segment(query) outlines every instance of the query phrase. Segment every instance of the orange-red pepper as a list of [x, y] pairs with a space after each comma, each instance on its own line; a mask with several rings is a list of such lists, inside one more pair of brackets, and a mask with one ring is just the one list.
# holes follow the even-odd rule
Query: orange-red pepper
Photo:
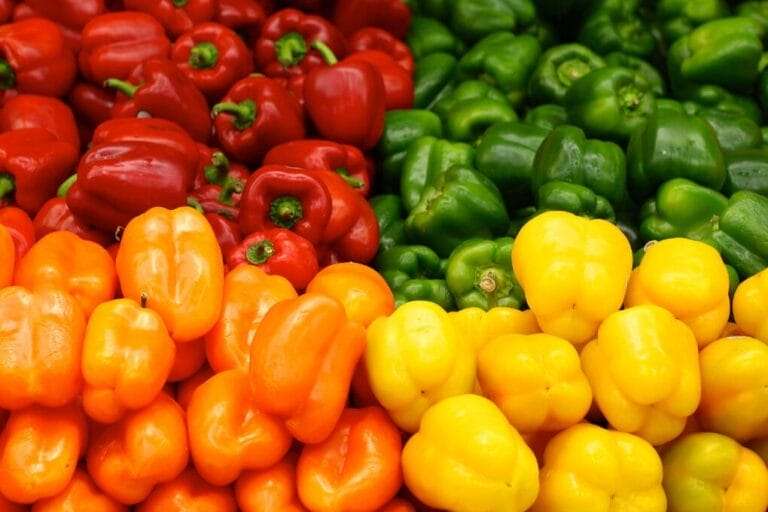
[[0, 288], [6, 287], [12, 284], [15, 265], [17, 257], [16, 254], [16, 246], [9, 230], [0, 223]]
[[236, 512], [237, 508], [231, 488], [213, 486], [201, 478], [194, 469], [189, 468], [172, 481], [158, 485], [145, 501], [136, 508], [136, 512]]
[[[28, 214], [19, 208], [10, 206], [8, 207], [0, 208], [0, 223], [8, 232], [12, 237], [15, 247], [16, 262], [21, 260], [35, 242], [35, 229], [32, 221]], [[4, 271], [10, 271], [7, 267]], [[12, 269], [13, 265], [9, 267]]]
[[295, 463], [288, 458], [267, 470], [259, 471], [249, 471], [242, 474], [235, 484], [236, 499], [241, 512], [307, 512], [298, 497], [296, 486]]
[[[64, 490], [54, 496], [37, 501], [32, 507], [31, 512], [126, 512], [127, 508], [99, 490], [87, 472], [81, 469], [77, 469], [74, 475]], [[0, 506], [0, 511], [5, 512], [7, 511]]]
[[[0, 512], [23, 512], [27, 511], [27, 507], [23, 506], [24, 505], [14, 503], [8, 500], [0, 494]], [[0, 2], [0, 9], [2, 9], [2, 2]]]
[[185, 380], [195, 374], [206, 363], [205, 346], [204, 340], [201, 338], [190, 342], [176, 343], [175, 357], [168, 378], [168, 382], [176, 382]]

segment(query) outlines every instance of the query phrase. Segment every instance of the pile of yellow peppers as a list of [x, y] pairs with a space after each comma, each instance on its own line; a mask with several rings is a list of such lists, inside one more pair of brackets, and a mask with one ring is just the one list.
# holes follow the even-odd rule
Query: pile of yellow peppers
[[433, 508], [462, 512], [764, 512], [768, 506], [768, 342], [768, 269], [741, 283], [730, 301], [727, 270], [719, 254], [705, 243], [675, 238], [650, 245], [640, 265], [633, 270], [631, 246], [616, 226], [601, 220], [590, 220], [563, 212], [548, 212], [529, 221], [518, 234], [512, 253], [514, 271], [525, 291], [530, 311], [498, 308], [486, 312], [472, 308], [449, 314], [433, 303], [411, 301], [368, 328], [365, 366], [373, 393], [401, 429], [412, 434], [403, 449], [402, 464], [406, 485], [420, 501]]

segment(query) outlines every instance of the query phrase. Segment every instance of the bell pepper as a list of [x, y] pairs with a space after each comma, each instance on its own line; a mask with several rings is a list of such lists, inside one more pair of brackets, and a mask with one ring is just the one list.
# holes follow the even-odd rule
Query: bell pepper
[[661, 110], [648, 117], [648, 121], [633, 134], [630, 140], [627, 152], [627, 172], [630, 189], [637, 198], [647, 197], [663, 182], [673, 178], [685, 178], [718, 191], [725, 181], [725, 167], [723, 154], [714, 131], [707, 122], [700, 118], [668, 110]]
[[[34, 506], [35, 512], [55, 512], [63, 510], [75, 510], [79, 507], [102, 512], [126, 512], [126, 508], [97, 488], [91, 477], [82, 469], [78, 468], [65, 488], [60, 492], [50, 497], [39, 499]], [[21, 509], [2, 509], [8, 512], [21, 512]]]
[[176, 355], [168, 377], [168, 383], [183, 381], [194, 375], [203, 368], [206, 362], [206, 358], [205, 345], [203, 339], [198, 339], [191, 342], [176, 343]]
[[234, 30], [243, 30], [257, 34], [265, 19], [271, 7], [270, 2], [266, 2], [262, 0], [219, 0], [216, 13], [215, 20], [220, 23]]
[[[124, 297], [132, 299], [158, 312], [162, 318], [172, 338], [178, 342], [187, 342], [199, 338], [211, 329], [218, 319], [221, 306], [224, 274], [221, 252], [212, 230], [202, 215], [191, 208], [184, 207], [174, 210], [153, 208], [133, 219], [124, 230], [116, 262], [116, 266]], [[150, 267], [145, 264], [150, 260], [154, 263]]]
[[[15, 261], [20, 262], [22, 258], [29, 250], [35, 242], [36, 238], [34, 224], [28, 215], [22, 210], [16, 207], [8, 207], [0, 208], [0, 225], [4, 227], [11, 239], [14, 247]], [[7, 247], [6, 237], [4, 237], [3, 245], [4, 249]], [[5, 272], [11, 272], [13, 268], [12, 264]]]
[[0, 289], [10, 286], [13, 282], [15, 264], [18, 258], [16, 254], [16, 249], [14, 241], [8, 229], [0, 223]]
[[516, 36], [509, 32], [497, 32], [483, 38], [465, 53], [458, 64], [458, 79], [463, 80], [471, 78], [477, 78], [488, 82], [497, 87], [506, 95], [513, 106], [519, 105], [525, 98], [529, 80], [535, 69], [541, 52], [541, 46], [534, 36], [526, 35], [520, 35]]
[[738, 115], [748, 117], [759, 125], [762, 121], [762, 112], [756, 101], [752, 97], [731, 93], [722, 87], [714, 85], [703, 85], [680, 91], [678, 95], [684, 99], [684, 107], [686, 112], [690, 114], [696, 114], [703, 109], [714, 109], [732, 113]]
[[535, 18], [536, 9], [532, 0], [456, 0], [448, 4], [446, 14], [450, 13], [451, 25], [456, 34], [463, 39], [472, 41], [481, 39], [492, 33], [502, 31], [512, 31], [526, 26], [532, 23]]
[[344, 63], [361, 62], [366, 62], [372, 65], [379, 72], [383, 81], [385, 97], [385, 110], [412, 108], [414, 100], [413, 81], [410, 73], [404, 69], [388, 54], [379, 50], [363, 50], [352, 53], [345, 59]]
[[230, 163], [223, 153], [198, 143], [200, 159], [193, 192], [187, 199], [187, 204], [206, 214], [218, 214], [232, 221], [238, 217], [241, 198], [244, 187], [250, 174], [245, 166], [235, 163]]
[[667, 495], [669, 511], [687, 510], [694, 512], [709, 510], [727, 511], [742, 508], [746, 510], [761, 510], [768, 506], [768, 472], [757, 454], [724, 435], [706, 432], [688, 434], [676, 440], [663, 454], [664, 479], [663, 484]]
[[271, 468], [261, 471], [248, 471], [243, 473], [235, 484], [235, 491], [238, 504], [242, 512], [266, 512], [274, 508], [283, 512], [306, 512], [297, 495], [295, 469], [295, 464], [285, 459]]
[[540, 103], [547, 102], [562, 104], [568, 90], [574, 82], [596, 69], [604, 67], [606, 64], [604, 60], [590, 49], [580, 44], [571, 43], [552, 47], [543, 53], [530, 79], [529, 88], [529, 93], [532, 99]]
[[662, 33], [667, 41], [671, 43], [693, 31], [696, 27], [710, 21], [726, 17], [729, 11], [727, 3], [723, 0], [660, 0], [656, 6], [655, 12], [660, 21]]
[[725, 157], [726, 171], [726, 177], [723, 192], [729, 195], [741, 190], [749, 190], [764, 195], [768, 194], [768, 149], [762, 148], [743, 149], [726, 153]]
[[665, 95], [666, 85], [660, 73], [653, 65], [639, 57], [619, 51], [615, 51], [604, 56], [605, 61], [608, 66], [617, 66], [629, 69], [635, 72], [638, 77], [646, 82], [651, 92], [658, 97]]
[[369, 26], [381, 28], [389, 32], [399, 39], [404, 39], [408, 31], [411, 19], [411, 12], [404, 0], [339, 0], [336, 4], [333, 16], [333, 22], [346, 36], [350, 36], [360, 29]]
[[[475, 360], [474, 349], [467, 340], [462, 339], [445, 311], [437, 304], [421, 301], [413, 301], [402, 305], [390, 316], [377, 319], [368, 329], [365, 362], [372, 390], [378, 400], [399, 427], [406, 432], [416, 432], [424, 414], [434, 404], [445, 398], [471, 392], [475, 377]], [[415, 490], [408, 481], [410, 490]]]
[[253, 72], [253, 59], [250, 51], [243, 40], [232, 30], [218, 23], [208, 22], [197, 25], [177, 39], [171, 51], [171, 58], [186, 77], [194, 83], [207, 97], [217, 99], [223, 96], [237, 80]]
[[157, 19], [173, 37], [177, 37], [190, 30], [200, 23], [212, 20], [217, 12], [215, 0], [123, 0], [124, 8], [131, 11], [140, 11], [149, 14]]
[[70, 28], [80, 30], [94, 17], [101, 14], [106, 11], [104, 0], [59, 0], [55, 1], [47, 0], [25, 0], [25, 2], [32, 10], [41, 15]]
[[449, 90], [457, 69], [458, 61], [454, 55], [443, 52], [436, 52], [419, 59], [416, 63], [416, 69], [414, 75], [414, 107], [420, 109], [429, 108], [444, 94]]
[[237, 512], [237, 508], [233, 492], [230, 488], [211, 485], [199, 476], [195, 469], [189, 468], [172, 480], [159, 484], [141, 505], [136, 508], [137, 512], [165, 512], [171, 510], [201, 511], [206, 510], [218, 512]]
[[76, 122], [72, 111], [67, 104], [56, 98], [34, 95], [19, 95], [6, 101], [0, 109], [0, 132], [29, 128], [43, 128], [47, 130], [58, 140], [69, 143], [79, 152], [80, 146], [80, 139]]
[[768, 433], [768, 413], [763, 406], [765, 385], [768, 385], [768, 377], [763, 369], [768, 362], [768, 346], [762, 341], [746, 336], [734, 336], [713, 341], [700, 352], [701, 382], [701, 402], [698, 413], [698, 417], [704, 430], [724, 434], [738, 442], [744, 442], [765, 437]]
[[68, 231], [73, 233], [84, 240], [92, 241], [103, 246], [107, 246], [115, 240], [113, 236], [87, 224], [81, 219], [73, 214], [69, 208], [64, 198], [59, 197], [55, 197], [44, 203], [34, 218], [33, 221], [36, 238], [41, 238], [52, 232], [59, 231]]
[[760, 126], [748, 117], [729, 112], [713, 109], [704, 108], [698, 110], [697, 115], [705, 120], [714, 130], [721, 147], [726, 156], [731, 152], [753, 148], [760, 148], [763, 144], [763, 139]]
[[248, 373], [242, 369], [230, 369], [217, 374], [197, 388], [187, 409], [187, 417], [191, 455], [197, 470], [206, 481], [214, 485], [227, 485], [236, 480], [245, 469], [265, 469], [281, 460], [290, 447], [291, 441], [290, 435], [278, 419], [258, 407], [255, 399], [250, 396]]
[[227, 254], [237, 245], [242, 241], [242, 234], [236, 221], [231, 220], [217, 213], [206, 213], [205, 217], [212, 229], [219, 245], [221, 249], [222, 255]]
[[[386, 107], [386, 93], [384, 81], [377, 67], [365, 61], [346, 59], [339, 62], [331, 49], [319, 40], [312, 44], [321, 54], [327, 65], [313, 69], [306, 77], [304, 91], [306, 109], [318, 132], [322, 136], [331, 140], [356, 146], [364, 150], [373, 148], [382, 134]], [[343, 0], [336, 7], [343, 5]]]
[[393, 498], [402, 484], [402, 471], [400, 465], [402, 443], [399, 431], [381, 407], [369, 407], [362, 409], [345, 409], [333, 431], [327, 439], [319, 444], [307, 445], [302, 450], [297, 463], [296, 476], [299, 498], [309, 509], [319, 512], [330, 512], [357, 507], [363, 503], [370, 510], [377, 510]]
[[395, 303], [398, 307], [413, 300], [418, 300], [434, 302], [444, 309], [448, 310], [454, 308], [454, 301], [445, 279], [445, 263], [431, 248], [421, 245], [396, 245], [381, 252], [376, 260], [376, 267], [387, 282], [394, 295]]
[[609, 430], [590, 424], [578, 424], [556, 435], [546, 446], [541, 474], [539, 495], [531, 512], [561, 512], [581, 510], [609, 510], [619, 505], [650, 512], [665, 512], [667, 503], [662, 484], [662, 465], [658, 454], [649, 443], [635, 435]]
[[479, 80], [468, 80], [461, 83], [438, 100], [432, 109], [443, 119], [447, 137], [456, 141], [472, 142], [479, 138], [488, 128], [497, 123], [508, 122], [517, 120], [517, 116], [505, 95], [487, 82]]
[[[379, 247], [379, 235], [378, 222], [374, 211], [364, 198], [356, 194], [349, 194], [349, 201], [342, 201], [348, 206], [339, 206], [339, 211], [344, 210], [353, 212], [357, 217], [344, 229], [340, 238], [331, 237], [334, 213], [329, 222], [325, 237], [325, 243], [319, 247], [320, 261], [323, 266], [335, 263], [349, 261], [361, 263], [368, 263], [375, 257]], [[328, 185], [334, 199], [333, 203], [341, 202], [341, 195], [333, 192], [333, 188], [342, 189], [346, 184], [334, 174], [326, 173], [326, 184], [330, 181], [337, 181], [335, 187]], [[332, 209], [338, 208], [335, 203]], [[348, 216], [345, 211], [344, 216]]]
[[[632, 267], [632, 252], [627, 239], [617, 227], [605, 220], [590, 220], [565, 212], [545, 212], [526, 223], [517, 236], [512, 250], [513, 271], [525, 293], [526, 300], [533, 311], [543, 332], [564, 338], [579, 346], [593, 338], [601, 322], [621, 306]], [[588, 251], [587, 262], [587, 247], [595, 248]]]
[[303, 290], [317, 273], [319, 269], [315, 248], [308, 240], [286, 229], [277, 228], [252, 232], [228, 254], [227, 261], [230, 268], [234, 268], [243, 263], [256, 266], [263, 269], [267, 274], [283, 276], [297, 289]]
[[259, 341], [251, 346], [250, 380], [254, 405], [260, 410], [279, 417], [294, 438], [305, 443], [319, 443], [330, 435], [345, 406], [353, 371], [365, 347], [365, 332], [360, 324], [348, 320], [342, 305], [334, 299], [320, 294], [309, 293], [297, 298], [278, 303], [266, 314], [255, 335]]
[[30, 504], [40, 499], [53, 496], [64, 490], [74, 474], [79, 459], [86, 446], [87, 426], [83, 414], [75, 404], [54, 409], [35, 406], [11, 413], [5, 425], [0, 443], [0, 474], [4, 475], [0, 480], [0, 492], [8, 499], [18, 503]]
[[750, 191], [741, 191], [733, 194], [719, 217], [719, 221], [713, 234], [715, 245], [721, 253], [728, 264], [734, 267], [742, 278], [747, 278], [761, 271], [768, 266], [768, 235], [764, 219], [768, 218], [768, 199], [761, 195]]
[[620, 4], [615, 7], [599, 7], [587, 17], [583, 24], [579, 37], [580, 42], [600, 54], [605, 54], [615, 51], [620, 51], [641, 57], [647, 57], [655, 50], [656, 42], [650, 27], [635, 11], [630, 5]]
[[0, 406], [4, 409], [16, 410], [36, 403], [50, 408], [62, 406], [73, 400], [81, 389], [80, 357], [85, 324], [85, 317], [76, 299], [65, 292], [54, 288], [42, 288], [34, 292], [19, 286], [10, 286], [0, 290], [0, 312], [7, 328], [3, 329], [1, 341], [5, 352], [10, 355], [0, 362], [0, 386], [4, 391], [0, 397]]
[[536, 197], [536, 205], [534, 214], [546, 211], [564, 211], [591, 218], [600, 218], [615, 221], [615, 212], [610, 203], [603, 197], [598, 195], [592, 190], [584, 186], [559, 180], [554, 180], [546, 183], [538, 189]]
[[303, 116], [297, 100], [275, 80], [259, 76], [250, 76], [236, 82], [221, 102], [215, 105], [212, 110], [216, 134], [219, 142], [228, 155], [246, 164], [257, 165], [271, 148], [285, 142], [304, 138], [305, 133]]
[[440, 118], [434, 113], [427, 110], [413, 109], [409, 110], [393, 110], [386, 112], [384, 129], [377, 148], [381, 161], [383, 189], [389, 192], [399, 191], [403, 164], [408, 150], [412, 142], [423, 136], [442, 137], [443, 133], [443, 127]]
[[528, 110], [524, 119], [525, 123], [530, 124], [543, 129], [548, 132], [561, 125], [568, 123], [568, 114], [563, 106], [555, 104], [542, 104]]
[[390, 56], [400, 67], [408, 73], [409, 77], [413, 75], [414, 69], [414, 59], [409, 47], [404, 43], [385, 30], [374, 27], [366, 27], [360, 29], [350, 36], [349, 41], [349, 47], [351, 52], [359, 52], [367, 50], [375, 50], [383, 52]]
[[765, 302], [764, 298], [768, 296], [768, 271], [764, 270], [740, 282], [733, 297], [733, 315], [739, 330], [744, 334], [768, 342], [768, 317], [765, 313]]
[[500, 408], [512, 426], [522, 433], [545, 431], [558, 432], [582, 421], [592, 405], [592, 393], [588, 379], [582, 371], [578, 353], [571, 343], [562, 338], [545, 334], [507, 334], [488, 341], [478, 353], [478, 380], [484, 394]]
[[391, 194], [377, 196], [370, 199], [370, 202], [378, 221], [380, 235], [379, 248], [379, 252], [382, 253], [397, 245], [401, 245], [405, 243], [404, 219], [403, 216], [404, 212], [402, 202], [399, 196]]
[[145, 408], [130, 413], [120, 421], [95, 432], [89, 444], [87, 455], [87, 467], [96, 484], [107, 494], [122, 504], [133, 505], [145, 500], [157, 484], [175, 479], [186, 468], [189, 456], [184, 410], [163, 391], [155, 400]]
[[418, 432], [408, 440], [403, 451], [403, 467], [405, 483], [418, 499], [432, 507], [451, 510], [485, 510], [491, 512], [523, 512], [533, 505], [539, 488], [538, 479], [539, 473], [535, 456], [515, 428], [509, 424], [503, 413], [487, 398], [467, 394], [444, 399], [430, 408], [424, 415]]
[[505, 307], [496, 307], [486, 311], [476, 307], [471, 307], [448, 313], [450, 318], [456, 328], [460, 331], [460, 335], [471, 342], [476, 353], [480, 352], [487, 343], [499, 337], [510, 334], [520, 334], [525, 335], [539, 333], [540, 329], [533, 314], [530, 310], [521, 311], [513, 308]]
[[[73, 88], [68, 98], [70, 105], [74, 111], [78, 120], [81, 124], [80, 129], [86, 128], [85, 134], [93, 135], [88, 129], [92, 129], [111, 118], [111, 111], [114, 105], [116, 95], [112, 92], [88, 83], [78, 83]], [[81, 134], [81, 139], [86, 139], [90, 138], [89, 136], [83, 137]]]

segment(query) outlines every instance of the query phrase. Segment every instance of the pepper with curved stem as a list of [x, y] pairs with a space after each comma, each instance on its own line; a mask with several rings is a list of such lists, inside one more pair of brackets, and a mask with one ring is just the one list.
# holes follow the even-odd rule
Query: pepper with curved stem
[[252, 126], [258, 113], [256, 103], [250, 98], [239, 103], [229, 102], [224, 102], [214, 105], [211, 113], [214, 118], [223, 113], [233, 114], [234, 118], [233, 123], [238, 130], [244, 130]]
[[190, 51], [189, 64], [196, 69], [205, 69], [214, 67], [218, 61], [218, 50], [215, 45], [209, 42], [203, 42], [194, 46]]

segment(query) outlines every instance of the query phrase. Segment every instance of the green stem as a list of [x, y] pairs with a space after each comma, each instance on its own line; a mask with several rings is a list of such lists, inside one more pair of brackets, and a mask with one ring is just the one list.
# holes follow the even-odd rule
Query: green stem
[[0, 199], [4, 198], [5, 196], [14, 191], [15, 187], [15, 182], [13, 176], [7, 173], [0, 173]]
[[224, 180], [229, 172], [229, 161], [223, 152], [217, 151], [213, 153], [209, 164], [204, 167], [204, 176], [207, 182], [211, 184], [222, 185], [224, 184]]
[[288, 229], [292, 228], [303, 216], [303, 210], [301, 202], [297, 198], [290, 196], [282, 196], [274, 200], [270, 206], [269, 216], [272, 222], [276, 225], [283, 228]]
[[353, 188], [358, 189], [362, 188], [364, 185], [363, 181], [359, 179], [352, 176], [346, 168], [342, 167], [336, 169], [336, 173], [343, 178], [346, 183]]
[[77, 174], [73, 174], [73, 175], [66, 179], [60, 186], [57, 190], [57, 197], [61, 198], [65, 198], [71, 188], [77, 180]]
[[218, 198], [220, 203], [225, 205], [232, 206], [234, 202], [232, 198], [234, 194], [243, 192], [244, 184], [240, 179], [227, 176], [224, 180], [221, 191]]
[[248, 262], [254, 265], [261, 265], [267, 262], [275, 252], [274, 244], [269, 240], [263, 240], [255, 244], [249, 246], [246, 250], [246, 258]]
[[192, 196], [188, 196], [187, 201], [187, 205], [193, 208], [199, 212], [200, 213], [204, 213], [204, 210], [201, 204], [196, 198]]
[[245, 130], [254, 123], [257, 109], [254, 101], [250, 99], [238, 103], [230, 102], [224, 102], [214, 105], [211, 116], [215, 117], [221, 113], [227, 113], [235, 116], [234, 123], [235, 127], [239, 130]]
[[217, 63], [218, 59], [218, 50], [216, 46], [209, 42], [201, 42], [191, 48], [188, 62], [193, 68], [200, 69], [205, 69], [214, 67]]
[[314, 41], [311, 46], [318, 51], [323, 59], [327, 64], [331, 66], [337, 64], [338, 60], [331, 48], [321, 41]]
[[296, 32], [289, 32], [275, 42], [275, 51], [278, 62], [285, 67], [290, 67], [295, 66], [300, 63], [307, 53], [308, 50], [306, 42], [303, 36]]
[[140, 86], [135, 85], [131, 83], [120, 79], [110, 78], [105, 81], [103, 85], [106, 87], [114, 89], [120, 92], [129, 97], [133, 97]]
[[15, 73], [13, 69], [8, 61], [4, 59], [0, 59], [0, 90], [7, 90], [15, 87], [16, 83], [16, 78]]
[[172, 4], [173, 3], [175, 7], [183, 7], [187, 5], [189, 0], [172, 0]]

